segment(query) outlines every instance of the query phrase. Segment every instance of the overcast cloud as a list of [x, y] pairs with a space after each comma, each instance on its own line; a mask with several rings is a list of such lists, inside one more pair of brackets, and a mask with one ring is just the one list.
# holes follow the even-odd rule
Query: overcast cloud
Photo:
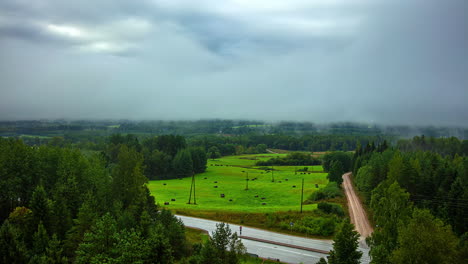
[[287, 0], [153, 0], [110, 0], [50, 1], [1, 0], [0, 8], [0, 119], [84, 118], [171, 119], [189, 119], [212, 118], [277, 120], [305, 120], [315, 122], [357, 121], [391, 124], [440, 125], [468, 126], [468, 1], [464, 0]]

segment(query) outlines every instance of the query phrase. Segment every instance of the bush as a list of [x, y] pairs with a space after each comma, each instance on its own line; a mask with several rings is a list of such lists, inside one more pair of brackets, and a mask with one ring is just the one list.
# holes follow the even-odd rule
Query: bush
[[[337, 219], [334, 217], [304, 217], [304, 218], [294, 223], [292, 230], [297, 232], [302, 233], [309, 235], [313, 235], [330, 236], [334, 234], [336, 230], [337, 223]], [[283, 229], [291, 229], [289, 222], [281, 222], [279, 226]]]
[[343, 195], [342, 191], [341, 190], [338, 186], [336, 182], [329, 182], [326, 187], [323, 188], [312, 193], [308, 199], [308, 200], [312, 201], [316, 201], [338, 197], [342, 197]]
[[318, 204], [318, 209], [328, 214], [335, 214], [338, 216], [344, 216], [344, 211], [341, 206], [337, 205], [339, 204], [335, 204], [322, 202]]

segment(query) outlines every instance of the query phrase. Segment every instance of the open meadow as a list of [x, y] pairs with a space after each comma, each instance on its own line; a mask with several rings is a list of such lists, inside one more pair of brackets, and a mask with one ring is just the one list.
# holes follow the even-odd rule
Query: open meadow
[[[195, 180], [196, 205], [188, 203], [192, 178], [150, 181], [148, 187], [159, 205], [171, 210], [191, 210], [260, 213], [286, 211], [299, 211], [300, 209], [302, 179], [304, 178], [304, 200], [313, 192], [329, 183], [321, 166], [307, 166], [307, 172], [295, 171], [299, 169], [304, 169], [304, 166], [273, 166], [273, 170], [269, 167], [259, 167], [254, 165], [257, 161], [285, 155], [286, 154], [254, 154], [252, 155], [230, 156], [208, 161], [206, 172], [196, 175]], [[303, 210], [308, 211], [315, 209], [317, 204], [303, 205]], [[246, 190], [246, 182], [248, 182], [248, 190]], [[166, 201], [170, 205], [163, 205]], [[195, 202], [192, 197], [191, 203]]]

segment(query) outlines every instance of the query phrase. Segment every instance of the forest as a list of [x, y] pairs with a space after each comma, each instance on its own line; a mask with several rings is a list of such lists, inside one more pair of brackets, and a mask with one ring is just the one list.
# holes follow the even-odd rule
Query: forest
[[[321, 164], [328, 175], [329, 184], [309, 197], [310, 202], [319, 202], [318, 210], [343, 217], [344, 213], [341, 207], [325, 202], [342, 194], [340, 187], [343, 172], [353, 171], [353, 180], [369, 211], [375, 231], [367, 241], [371, 248], [372, 263], [414, 263], [418, 259], [424, 259], [428, 263], [461, 263], [468, 258], [468, 205], [468, 142], [454, 137], [440, 138], [421, 136], [394, 139], [389, 136], [347, 135], [297, 135], [252, 133], [240, 135], [201, 134], [184, 136], [171, 134], [149, 135], [116, 133], [107, 136], [96, 133], [88, 142], [87, 137], [71, 139], [64, 134], [38, 140], [14, 136], [7, 138], [0, 137], [0, 257], [3, 263], [170, 263], [175, 262], [204, 263], [220, 255], [237, 263], [244, 250], [235, 234], [224, 236], [223, 248], [216, 248], [213, 240], [194, 245], [186, 241], [184, 225], [168, 211], [158, 207], [147, 186], [148, 180], [181, 178], [204, 172], [207, 166], [207, 160], [235, 154], [263, 153], [272, 148], [287, 150], [328, 150], [320, 159], [300, 152], [292, 152], [284, 157], [258, 162], [257, 166], [308, 165]], [[222, 254], [230, 246], [235, 254]], [[223, 225], [218, 232], [228, 234]], [[432, 252], [429, 260], [426, 251]]]
[[[192, 245], [186, 241], [184, 225], [168, 211], [159, 209], [146, 186], [148, 179], [144, 173], [144, 155], [136, 150], [133, 146], [125, 144], [114, 145], [116, 138], [112, 139], [110, 145], [115, 156], [109, 158], [99, 153], [86, 157], [78, 149], [45, 145], [33, 147], [24, 144], [21, 140], [0, 138], [0, 187], [2, 191], [0, 195], [0, 263], [170, 263], [182, 261], [193, 263], [221, 263], [227, 259], [236, 263], [238, 257], [245, 253], [236, 235], [228, 233], [225, 226], [219, 226], [217, 239], [209, 240], [202, 244]], [[232, 250], [227, 253], [228, 246]]]
[[468, 158], [466, 154], [466, 141], [460, 141], [454, 138], [443, 139], [427, 138], [422, 136], [407, 140], [401, 140], [394, 148], [386, 145], [368, 145], [363, 148], [358, 148], [354, 154], [353, 161], [354, 181], [370, 211], [375, 227], [374, 233], [368, 240], [371, 250], [372, 263], [461, 263], [468, 258], [468, 189]]

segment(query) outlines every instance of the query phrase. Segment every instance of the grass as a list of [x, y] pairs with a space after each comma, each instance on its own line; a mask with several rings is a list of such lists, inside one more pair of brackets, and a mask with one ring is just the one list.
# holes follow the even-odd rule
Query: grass
[[258, 128], [265, 127], [269, 127], [272, 125], [266, 124], [252, 124], [248, 125], [238, 126], [234, 126], [231, 128], [236, 129], [245, 127], [250, 128], [255, 128], [260, 127]]
[[270, 260], [257, 257], [249, 256], [247, 256], [243, 259], [242, 259], [240, 263], [243, 264], [280, 264], [285, 262], [281, 262], [274, 260]]
[[188, 242], [193, 245], [193, 244], [202, 243], [206, 242], [209, 238], [209, 237], [208, 233], [204, 230], [194, 228], [186, 227], [185, 228], [185, 235]]
[[[319, 172], [300, 174], [295, 174], [296, 166], [274, 166], [273, 176], [276, 181], [272, 182], [272, 172], [268, 172], [255, 166], [256, 161], [284, 155], [285, 154], [259, 154], [255, 155], [228, 156], [215, 160], [209, 160], [206, 172], [195, 176], [196, 186], [196, 205], [188, 204], [191, 182], [191, 178], [150, 181], [148, 187], [158, 203], [170, 210], [187, 211], [209, 211], [239, 213], [262, 213], [284, 211], [300, 211], [301, 183], [304, 177], [304, 201], [313, 191], [317, 190], [316, 185], [320, 188], [325, 187], [328, 182], [326, 178], [327, 173]], [[316, 204], [303, 205], [303, 210], [308, 211], [316, 209]], [[321, 166], [307, 166], [309, 171], [322, 171]], [[248, 185], [249, 189], [245, 191], [247, 172], [249, 178]], [[164, 206], [164, 202], [169, 202], [168, 206]], [[297, 166], [298, 169], [305, 166]], [[225, 197], [221, 198], [222, 193]]]
[[21, 137], [19, 138], [33, 138], [46, 139], [50, 139], [53, 137], [51, 136], [32, 135], [29, 135], [23, 134], [19, 136]]

